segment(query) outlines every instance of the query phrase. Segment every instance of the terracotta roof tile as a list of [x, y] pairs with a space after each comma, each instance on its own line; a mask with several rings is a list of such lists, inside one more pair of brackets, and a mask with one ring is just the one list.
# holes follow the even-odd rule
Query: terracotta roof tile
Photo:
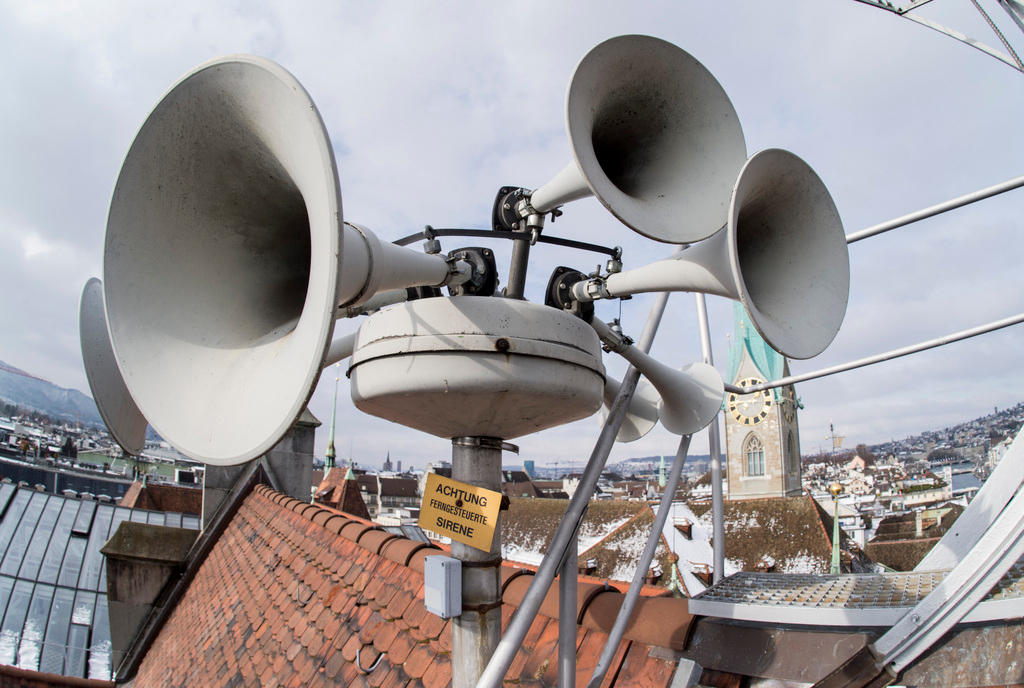
[[[545, 628], [552, 621], [546, 617], [538, 615], [532, 623], [525, 636], [521, 647], [512, 662], [506, 675], [506, 679], [513, 678], [518, 678], [523, 672], [523, 668], [538, 640]], [[556, 625], [558, 621], [554, 621]]]
[[443, 688], [450, 685], [452, 677], [450, 657], [438, 655], [431, 664], [422, 680], [424, 688]]
[[428, 547], [426, 543], [418, 542], [397, 537], [384, 544], [379, 553], [388, 559], [404, 566], [408, 563], [410, 556], [416, 551]]
[[419, 643], [413, 649], [403, 664], [403, 671], [412, 678], [417, 679], [422, 678], [429, 664], [433, 661], [434, 655], [427, 643]]
[[[557, 670], [557, 649], [559, 629], [558, 619], [552, 619], [543, 628], [535, 643], [531, 644], [531, 651], [525, 661], [520, 675], [521, 679], [530, 680], [528, 679], [543, 680], [553, 663]], [[550, 677], [553, 681], [557, 674]]]
[[[423, 605], [423, 558], [446, 551], [392, 536], [362, 520], [284, 497], [261, 486], [248, 495], [205, 559], [194, 579], [145, 655], [133, 684], [137, 686], [320, 685], [424, 686], [435, 688], [451, 684], [451, 622], [427, 612]], [[639, 619], [631, 627], [630, 655], [622, 647], [611, 678], [619, 685], [668, 685], [675, 662], [648, 653], [651, 644], [673, 649], [684, 639], [689, 617], [684, 600], [663, 598], [641, 601]], [[557, 668], [557, 592], [547, 598], [542, 613], [532, 625], [506, 679], [523, 685], [554, 685]], [[623, 596], [603, 590], [603, 584], [582, 580], [577, 603], [585, 607], [578, 642], [578, 664], [582, 681], [589, 675]], [[507, 586], [501, 611], [506, 624], [532, 579], [531, 573], [506, 567], [500, 572]], [[657, 625], [643, 623], [657, 617]]]
[[410, 680], [400, 668], [394, 667], [388, 674], [381, 688], [405, 688]]
[[639, 688], [653, 688], [670, 684], [675, 668], [673, 664], [666, 662], [662, 659], [651, 656], [649, 647], [636, 643], [630, 643], [627, 653], [620, 666], [616, 679], [616, 683], [630, 685]]

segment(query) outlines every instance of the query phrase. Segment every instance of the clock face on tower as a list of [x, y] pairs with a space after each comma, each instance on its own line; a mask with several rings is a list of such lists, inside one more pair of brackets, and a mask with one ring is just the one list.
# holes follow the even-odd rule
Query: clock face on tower
[[[727, 400], [728, 409], [737, 422], [746, 425], [755, 425], [761, 422], [768, 416], [772, 403], [772, 397], [769, 391], [764, 390], [759, 392], [743, 395], [738, 395], [734, 393], [730, 393]], [[765, 381], [755, 377], [741, 379], [736, 385], [743, 387], [760, 384]]]

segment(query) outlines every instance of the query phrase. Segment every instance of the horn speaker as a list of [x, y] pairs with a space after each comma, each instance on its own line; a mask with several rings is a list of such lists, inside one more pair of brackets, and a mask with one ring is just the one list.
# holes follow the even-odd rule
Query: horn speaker
[[96, 278], [90, 278], [85, 285], [81, 296], [79, 319], [80, 342], [85, 370], [92, 395], [105, 425], [114, 439], [127, 454], [139, 456], [144, 446], [147, 421], [139, 410], [125, 384], [117, 365], [109, 337], [104, 307], [102, 282]]
[[[659, 420], [659, 406], [661, 399], [657, 392], [650, 383], [645, 380], [640, 380], [631, 401], [624, 420], [616, 437], [616, 441], [626, 443], [635, 441], [643, 437], [650, 432]], [[608, 414], [621, 386], [620, 382], [611, 377], [606, 375], [602, 413], [602, 418]]]
[[839, 213], [824, 183], [807, 163], [787, 150], [771, 149], [753, 155], [742, 168], [733, 191], [727, 226], [708, 239], [692, 245], [672, 258], [610, 275], [604, 280], [587, 280], [573, 284], [572, 295], [582, 301], [654, 291], [692, 291], [725, 296], [742, 302], [757, 330], [775, 350], [793, 359], [806, 359], [821, 353], [836, 336], [845, 314], [849, 293], [850, 271], [847, 245]]
[[574, 159], [553, 179], [532, 193], [530, 204], [535, 211], [544, 213], [569, 201], [593, 195], [617, 218], [640, 234], [662, 242], [687, 243], [707, 237], [726, 224], [730, 189], [747, 155], [739, 119], [723, 87], [698, 60], [671, 43], [650, 36], [628, 35], [605, 40], [586, 54], [572, 76], [566, 96], [566, 128]]
[[707, 426], [713, 419], [720, 409], [724, 395], [724, 384], [720, 375], [714, 367], [701, 362], [695, 362], [678, 371], [658, 361], [634, 346], [625, 344], [601, 319], [593, 318], [591, 325], [605, 344], [632, 364], [653, 386], [661, 397], [657, 407], [659, 418], [666, 429], [676, 434], [692, 434]]
[[184, 76], [159, 102], [138, 131], [120, 171], [109, 210], [104, 257], [105, 306], [113, 352], [130, 396], [158, 433], [186, 455], [209, 464], [237, 464], [262, 455], [281, 439], [305, 407], [324, 366], [339, 308], [359, 305], [381, 290], [446, 283], [452, 274], [448, 262], [439, 255], [426, 255], [379, 241], [368, 229], [344, 222], [335, 159], [322, 119], [308, 94], [291, 74], [273, 62], [252, 56], [233, 56], [206, 63]]

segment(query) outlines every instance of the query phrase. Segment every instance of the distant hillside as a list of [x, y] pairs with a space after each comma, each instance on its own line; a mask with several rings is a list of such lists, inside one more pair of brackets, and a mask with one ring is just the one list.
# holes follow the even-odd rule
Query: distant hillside
[[[657, 470], [661, 461], [661, 456], [647, 456], [645, 457], [635, 457], [622, 460], [615, 464], [609, 466], [608, 469], [626, 475], [636, 472], [641, 472], [651, 468]], [[710, 463], [710, 454], [689, 454], [687, 457], [687, 465], [692, 466]], [[666, 469], [671, 465], [675, 455], [665, 455], [665, 459]]]
[[0, 361], [0, 400], [46, 414], [55, 419], [63, 419], [91, 424], [102, 424], [96, 405], [90, 397], [77, 390], [61, 388], [45, 380]]

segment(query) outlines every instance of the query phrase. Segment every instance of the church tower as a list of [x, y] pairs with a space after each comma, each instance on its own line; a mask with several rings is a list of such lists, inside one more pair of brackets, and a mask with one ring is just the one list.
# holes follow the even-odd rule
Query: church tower
[[[724, 415], [726, 455], [728, 476], [728, 499], [792, 496], [801, 494], [801, 469], [796, 396], [791, 385], [746, 395], [726, 393]], [[748, 386], [790, 375], [788, 364], [784, 357], [769, 346], [758, 333], [740, 303], [734, 305], [734, 331], [729, 353], [728, 380], [739, 386]]]

